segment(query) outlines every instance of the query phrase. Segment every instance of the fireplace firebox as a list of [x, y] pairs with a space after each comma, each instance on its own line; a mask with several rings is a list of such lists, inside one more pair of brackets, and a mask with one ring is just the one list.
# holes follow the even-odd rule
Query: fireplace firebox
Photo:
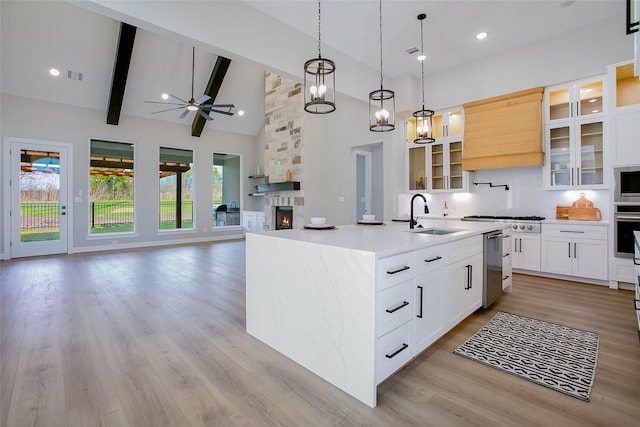
[[275, 230], [292, 229], [293, 227], [293, 206], [275, 206]]

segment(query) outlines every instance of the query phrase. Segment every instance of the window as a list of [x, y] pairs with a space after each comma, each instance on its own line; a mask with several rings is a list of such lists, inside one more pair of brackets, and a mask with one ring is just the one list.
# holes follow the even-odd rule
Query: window
[[213, 213], [213, 222], [215, 227], [220, 227], [236, 225], [240, 225], [240, 155], [234, 154], [213, 153], [213, 167], [212, 171], [213, 187], [212, 203]]
[[134, 232], [134, 144], [130, 143], [106, 141], [102, 140], [90, 140], [90, 163], [89, 230], [89, 234]]
[[159, 172], [159, 226], [160, 230], [175, 229], [193, 229], [193, 202], [194, 189], [193, 176], [193, 150], [160, 147]]

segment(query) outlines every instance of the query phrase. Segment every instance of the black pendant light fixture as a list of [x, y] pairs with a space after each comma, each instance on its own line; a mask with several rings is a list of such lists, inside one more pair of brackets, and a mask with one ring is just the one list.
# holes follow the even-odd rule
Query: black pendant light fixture
[[374, 91], [369, 94], [369, 118], [370, 130], [376, 132], [383, 132], [395, 130], [395, 96], [394, 91], [383, 89], [382, 46], [382, 0], [379, 0], [379, 9], [380, 23], [379, 27], [380, 37], [380, 89]]
[[335, 104], [335, 63], [331, 60], [321, 57], [321, 4], [318, 0], [318, 57], [305, 62], [304, 67], [304, 110], [313, 114], [325, 114], [333, 112], [336, 109]]
[[416, 144], [427, 144], [435, 142], [435, 140], [432, 136], [432, 117], [435, 111], [431, 110], [425, 109], [425, 99], [424, 76], [424, 62], [426, 59], [424, 52], [423, 22], [427, 15], [423, 13], [417, 16], [417, 18], [420, 22], [421, 50], [421, 54], [418, 58], [421, 63], [422, 98], [422, 108], [412, 113], [415, 119], [416, 127], [416, 137], [412, 142]]

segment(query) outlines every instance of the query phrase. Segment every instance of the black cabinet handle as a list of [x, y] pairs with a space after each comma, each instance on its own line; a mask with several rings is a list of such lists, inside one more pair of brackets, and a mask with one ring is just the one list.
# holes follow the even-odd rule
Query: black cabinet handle
[[420, 290], [419, 303], [419, 313], [417, 316], [418, 318], [422, 318], [423, 316], [423, 288], [422, 286], [418, 286], [416, 287]]
[[411, 268], [408, 266], [403, 266], [393, 270], [388, 270], [387, 273], [391, 275], [399, 273], [406, 270], [408, 270]]
[[466, 265], [465, 267], [466, 271], [466, 281], [464, 289], [466, 290], [471, 289], [470, 282], [470, 265]]
[[395, 307], [391, 309], [386, 309], [386, 312], [389, 313], [393, 313], [410, 304], [406, 301], [402, 301], [404, 302]]
[[472, 284], [473, 279], [472, 270], [473, 266], [471, 265], [469, 265], [469, 289], [472, 289], [473, 282]]
[[568, 246], [568, 257], [571, 258], [571, 244], [569, 241]]
[[408, 344], [404, 343], [403, 343], [401, 347], [397, 350], [390, 354], [387, 354], [384, 356], [390, 359], [394, 357], [407, 348], [408, 348]]
[[506, 253], [508, 254], [504, 254], [503, 257], [504, 258], [508, 257], [509, 255], [510, 257], [510, 253]]
[[640, 311], [640, 307], [638, 305], [640, 302], [640, 300], [634, 299], [634, 307], [636, 311]]
[[510, 276], [508, 275], [506, 276], [504, 276], [502, 280], [503, 280], [503, 281], [508, 279]]
[[425, 262], [429, 262], [428, 263], [436, 261], [442, 259], [442, 257], [440, 256], [436, 256], [436, 257], [428, 259], [425, 259]]

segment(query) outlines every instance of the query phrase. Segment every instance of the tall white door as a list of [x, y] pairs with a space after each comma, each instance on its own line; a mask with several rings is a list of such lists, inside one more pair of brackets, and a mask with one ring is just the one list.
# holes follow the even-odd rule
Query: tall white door
[[10, 183], [10, 216], [11, 220], [10, 247], [11, 257], [21, 257], [63, 253], [68, 252], [68, 216], [69, 212], [68, 195], [69, 160], [67, 145], [44, 142], [12, 141], [10, 145], [11, 178]]

